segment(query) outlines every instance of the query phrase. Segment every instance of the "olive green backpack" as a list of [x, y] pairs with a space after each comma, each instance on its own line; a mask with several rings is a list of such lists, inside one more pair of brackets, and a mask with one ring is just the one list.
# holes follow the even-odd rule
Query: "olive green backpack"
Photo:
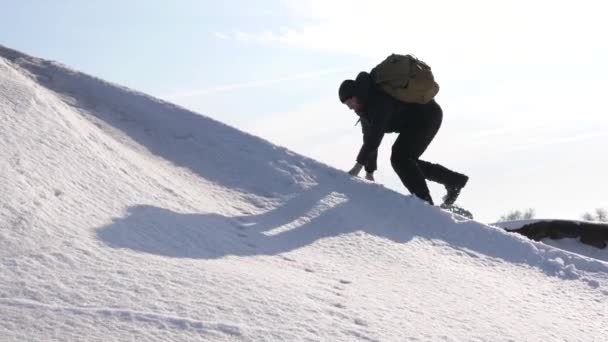
[[393, 97], [403, 102], [425, 104], [432, 100], [439, 91], [439, 86], [435, 81], [430, 67], [425, 63], [411, 55], [406, 55], [392, 54], [370, 71], [376, 84], [384, 91]]

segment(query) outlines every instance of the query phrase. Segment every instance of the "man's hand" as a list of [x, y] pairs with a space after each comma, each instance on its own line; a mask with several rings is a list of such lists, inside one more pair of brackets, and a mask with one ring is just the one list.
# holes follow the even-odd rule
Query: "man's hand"
[[363, 167], [363, 165], [358, 163], [356, 163], [353, 168], [349, 171], [347, 172], [352, 176], [358, 176]]
[[369, 182], [370, 181], [374, 182], [375, 180], [373, 174], [373, 172], [366, 172], [365, 180], [366, 178]]

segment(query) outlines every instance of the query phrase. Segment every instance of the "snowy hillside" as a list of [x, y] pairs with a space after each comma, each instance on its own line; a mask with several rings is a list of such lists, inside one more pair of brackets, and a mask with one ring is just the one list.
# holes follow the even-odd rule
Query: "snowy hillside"
[[348, 177], [345, 173], [299, 155], [200, 115], [44, 60], [36, 59], [0, 46], [0, 193], [0, 341], [399, 341], [417, 340], [480, 341], [608, 341], [608, 263], [533, 242], [500, 229], [465, 220], [375, 184]]

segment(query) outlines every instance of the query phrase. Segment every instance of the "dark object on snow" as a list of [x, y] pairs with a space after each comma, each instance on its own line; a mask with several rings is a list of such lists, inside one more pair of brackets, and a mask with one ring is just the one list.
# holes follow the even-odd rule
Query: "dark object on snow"
[[595, 223], [589, 222], [562, 220], [549, 220], [545, 221], [540, 221], [528, 224], [518, 229], [509, 231], [516, 232], [536, 241], [539, 241], [545, 238], [555, 239], [570, 238], [579, 238], [582, 243], [602, 249], [607, 247], [608, 241], [608, 224]]

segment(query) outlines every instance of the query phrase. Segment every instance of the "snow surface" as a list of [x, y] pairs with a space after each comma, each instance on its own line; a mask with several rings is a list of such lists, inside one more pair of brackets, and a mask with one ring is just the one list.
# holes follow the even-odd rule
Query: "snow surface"
[[397, 341], [608, 341], [608, 263], [531, 241], [502, 229], [463, 219], [373, 183], [348, 177], [345, 173], [198, 114], [62, 66], [0, 47], [0, 156], [2, 205], [0, 209], [0, 340], [5, 341]]

